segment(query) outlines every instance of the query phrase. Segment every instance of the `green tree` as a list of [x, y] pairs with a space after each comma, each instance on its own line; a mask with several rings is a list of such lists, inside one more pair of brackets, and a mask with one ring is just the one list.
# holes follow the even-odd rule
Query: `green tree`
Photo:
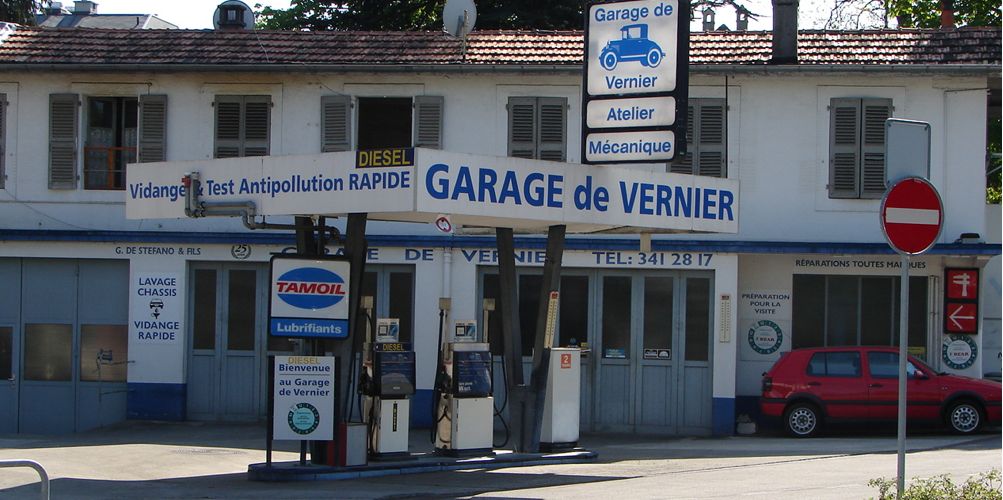
[[29, 0], [0, 0], [0, 22], [7, 22], [25, 25], [35, 25], [35, 14], [42, 9], [41, 1]]
[[887, 9], [888, 15], [897, 19], [900, 27], [936, 28], [940, 26], [940, 15], [942, 8], [942, 2], [948, 8], [953, 8], [955, 23], [959, 26], [1001, 26], [1001, 8], [999, 0], [887, 0]]

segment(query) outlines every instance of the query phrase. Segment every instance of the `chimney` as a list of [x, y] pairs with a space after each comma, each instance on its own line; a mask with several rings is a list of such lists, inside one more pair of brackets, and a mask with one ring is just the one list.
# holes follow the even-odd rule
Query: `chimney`
[[954, 9], [954, 0], [940, 0], [941, 14], [941, 23], [940, 30], [952, 30], [955, 28]]
[[68, 13], [64, 11], [62, 3], [55, 1], [51, 1], [48, 5], [44, 12], [47, 15], [62, 15]]
[[798, 0], [772, 0], [773, 8], [773, 20], [772, 53], [770, 64], [797, 64], [797, 26]]
[[745, 7], [741, 7], [736, 8], [736, 31], [748, 31], [748, 17], [749, 11], [744, 8]]
[[703, 31], [714, 31], [714, 25], [715, 13], [713, 9], [707, 6], [702, 12], [703, 27]]
[[92, 1], [82, 0], [78, 0], [74, 2], [74, 9], [73, 14], [82, 16], [86, 15], [97, 14], [97, 3]]

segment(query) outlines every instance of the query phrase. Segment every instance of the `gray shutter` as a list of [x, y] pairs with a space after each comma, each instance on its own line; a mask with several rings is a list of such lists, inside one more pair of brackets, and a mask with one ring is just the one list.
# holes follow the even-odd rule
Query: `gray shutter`
[[699, 141], [697, 174], [702, 176], [727, 177], [725, 162], [725, 126], [726, 122], [725, 107], [723, 101], [717, 99], [704, 101], [699, 104], [699, 128], [697, 141]]
[[566, 157], [567, 98], [539, 98], [538, 103], [539, 114], [538, 125], [539, 136], [537, 146], [539, 159], [551, 161], [564, 161]]
[[510, 97], [508, 104], [509, 123], [508, 128], [508, 156], [526, 158], [536, 158], [536, 98], [528, 97]]
[[6, 130], [7, 132], [6, 122], [7, 112], [6, 112], [8, 103], [6, 98], [6, 94], [0, 93], [0, 189], [5, 188], [6, 172], [5, 168], [6, 150]]
[[243, 100], [241, 96], [216, 95], [215, 104], [215, 131], [214, 158], [226, 158], [242, 156], [241, 143], [242, 105]]
[[436, 149], [442, 149], [442, 129], [444, 102], [444, 98], [440, 96], [415, 96], [414, 101], [413, 126], [414, 133], [413, 146]]
[[77, 182], [76, 166], [79, 106], [79, 99], [77, 94], [50, 94], [49, 121], [49, 189], [75, 189]]
[[691, 104], [687, 108], [687, 117], [686, 136], [687, 152], [680, 158], [674, 159], [669, 166], [670, 173], [693, 174], [693, 161], [695, 153], [699, 148], [699, 144], [694, 141], [694, 131], [697, 127], [695, 120], [696, 113], [693, 104], [694, 100], [690, 100]]
[[270, 154], [269, 142], [270, 132], [270, 120], [271, 100], [270, 96], [244, 96], [243, 145], [243, 156], [266, 156]]
[[321, 96], [321, 140], [322, 152], [348, 151], [352, 149], [351, 138], [351, 97], [346, 95]]
[[139, 99], [140, 114], [139, 121], [138, 162], [157, 162], [166, 160], [166, 125], [167, 95], [141, 95]]
[[862, 112], [861, 157], [861, 198], [881, 198], [886, 190], [885, 151], [885, 121], [892, 115], [892, 104], [891, 99], [863, 99], [861, 105]]
[[860, 124], [860, 100], [852, 98], [835, 98], [831, 100], [830, 109], [829, 174], [829, 198], [859, 198], [860, 191], [858, 174], [860, 161], [859, 154]]

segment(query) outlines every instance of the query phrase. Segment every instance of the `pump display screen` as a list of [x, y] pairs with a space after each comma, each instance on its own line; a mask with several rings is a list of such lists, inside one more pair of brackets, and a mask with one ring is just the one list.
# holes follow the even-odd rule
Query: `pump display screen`
[[487, 351], [455, 351], [453, 364], [453, 390], [455, 396], [464, 397], [485, 397], [490, 396], [492, 391], [491, 368], [491, 354]]
[[381, 396], [403, 396], [415, 394], [415, 353], [411, 351], [396, 352], [392, 351], [375, 351], [374, 356], [374, 375], [377, 393]]

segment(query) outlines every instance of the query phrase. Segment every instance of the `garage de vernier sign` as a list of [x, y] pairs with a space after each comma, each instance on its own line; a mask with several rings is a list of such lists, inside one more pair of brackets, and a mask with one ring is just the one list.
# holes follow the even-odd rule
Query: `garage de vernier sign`
[[687, 7], [680, 13], [678, 0], [641, 0], [634, 1], [591, 3], [587, 13], [585, 59], [585, 91], [583, 95], [583, 163], [628, 163], [668, 161], [685, 151], [685, 119], [688, 84], [688, 63], [689, 13]]

